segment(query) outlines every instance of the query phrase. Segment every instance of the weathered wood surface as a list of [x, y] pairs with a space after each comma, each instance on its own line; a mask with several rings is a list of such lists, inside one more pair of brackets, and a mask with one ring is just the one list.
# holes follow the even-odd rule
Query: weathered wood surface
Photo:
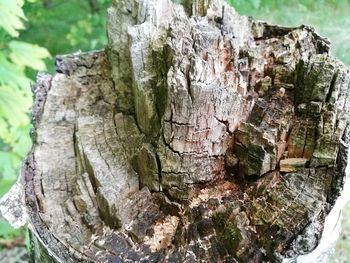
[[349, 145], [349, 69], [328, 55], [329, 42], [318, 35], [309, 27], [287, 28], [270, 25], [239, 15], [222, 0], [171, 0], [118, 0], [109, 8], [108, 45], [105, 51], [69, 55], [56, 58], [57, 71], [53, 76], [40, 74], [35, 89], [33, 148], [24, 165], [22, 176], [27, 214], [32, 234], [32, 259], [37, 262], [278, 262], [308, 253], [316, 247], [322, 233], [324, 218], [328, 214], [342, 187]]

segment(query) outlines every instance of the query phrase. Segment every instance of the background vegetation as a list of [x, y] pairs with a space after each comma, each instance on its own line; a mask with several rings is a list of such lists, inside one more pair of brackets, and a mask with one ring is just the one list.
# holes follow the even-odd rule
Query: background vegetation
[[[23, 158], [29, 150], [31, 145], [30, 136], [30, 117], [29, 110], [32, 100], [30, 84], [35, 77], [37, 71], [46, 71], [53, 72], [53, 59], [55, 55], [74, 52], [80, 50], [85, 51], [103, 48], [106, 43], [106, 9], [110, 4], [111, 0], [0, 0], [0, 197], [4, 194], [15, 181]], [[320, 34], [331, 39], [332, 45], [332, 54], [350, 65], [350, 0], [228, 0], [240, 13], [273, 23], [289, 26], [297, 26], [301, 24], [313, 25]], [[350, 262], [350, 208], [346, 208], [343, 234], [337, 245], [336, 253], [331, 262]], [[24, 230], [12, 230], [7, 223], [0, 218], [0, 249], [11, 248], [20, 245], [24, 246]], [[17, 262], [20, 254], [16, 252], [12, 262]], [[0, 262], [9, 262], [9, 258], [5, 261], [0, 250]]]

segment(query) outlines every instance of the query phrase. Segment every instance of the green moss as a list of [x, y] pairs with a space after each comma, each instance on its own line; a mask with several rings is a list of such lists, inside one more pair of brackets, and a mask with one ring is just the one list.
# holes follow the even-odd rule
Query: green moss
[[256, 175], [257, 173], [259, 176], [263, 165], [263, 160], [264, 162], [266, 152], [265, 151], [262, 146], [256, 145], [249, 145], [247, 149], [248, 151], [248, 158], [247, 162], [249, 166], [247, 166], [247, 171], [248, 175]]
[[238, 228], [234, 221], [230, 216], [232, 212], [232, 208], [229, 208], [227, 211], [219, 213], [214, 214], [212, 218], [212, 221], [218, 237], [219, 241], [222, 242], [227, 250], [231, 255], [236, 256], [236, 254], [239, 249], [240, 242], [242, 241], [242, 236], [239, 229]]
[[239, 247], [240, 241], [241, 243], [242, 237], [240, 231], [237, 227], [233, 222], [229, 222], [224, 229], [223, 233], [221, 237], [222, 242], [225, 244], [226, 248], [231, 255], [235, 255]]
[[29, 258], [30, 256], [29, 262], [32, 263], [55, 263], [57, 262], [53, 256], [50, 256], [46, 249], [42, 244], [40, 240], [38, 240], [36, 236], [31, 232], [33, 231], [28, 230], [29, 232], [30, 245], [29, 246]]

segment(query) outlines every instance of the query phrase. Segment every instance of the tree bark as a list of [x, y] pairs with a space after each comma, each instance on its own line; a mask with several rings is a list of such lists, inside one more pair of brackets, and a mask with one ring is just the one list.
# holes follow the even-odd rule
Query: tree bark
[[[349, 69], [328, 55], [329, 42], [315, 33], [311, 27], [288, 28], [271, 25], [238, 15], [233, 8], [221, 0], [186, 0], [181, 1], [159, 0], [118, 0], [109, 8], [108, 43], [106, 50], [60, 56], [56, 60], [57, 72], [53, 75], [39, 74], [35, 89], [33, 147], [24, 164], [21, 182], [16, 186], [24, 192], [25, 208], [31, 232], [31, 257], [34, 262], [280, 262], [284, 259], [292, 260], [313, 250], [319, 242], [324, 225], [324, 218], [330, 211], [344, 184], [349, 142]], [[9, 207], [12, 201], [5, 201]]]

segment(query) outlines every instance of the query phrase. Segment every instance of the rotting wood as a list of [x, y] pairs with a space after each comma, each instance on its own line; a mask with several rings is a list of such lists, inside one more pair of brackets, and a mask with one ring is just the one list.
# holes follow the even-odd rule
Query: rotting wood
[[[33, 148], [25, 162], [22, 174], [26, 208], [32, 233], [32, 259], [39, 262], [277, 262], [310, 252], [317, 246], [323, 227], [324, 217], [328, 214], [342, 187], [348, 153], [349, 135], [349, 69], [328, 55], [329, 42], [315, 33], [311, 27], [288, 28], [271, 25], [242, 16], [221, 0], [172, 1], [168, 0], [118, 0], [109, 8], [108, 43], [107, 50], [61, 56], [56, 59], [57, 72], [53, 76], [39, 75], [35, 90]], [[291, 160], [304, 160], [295, 165]]]

